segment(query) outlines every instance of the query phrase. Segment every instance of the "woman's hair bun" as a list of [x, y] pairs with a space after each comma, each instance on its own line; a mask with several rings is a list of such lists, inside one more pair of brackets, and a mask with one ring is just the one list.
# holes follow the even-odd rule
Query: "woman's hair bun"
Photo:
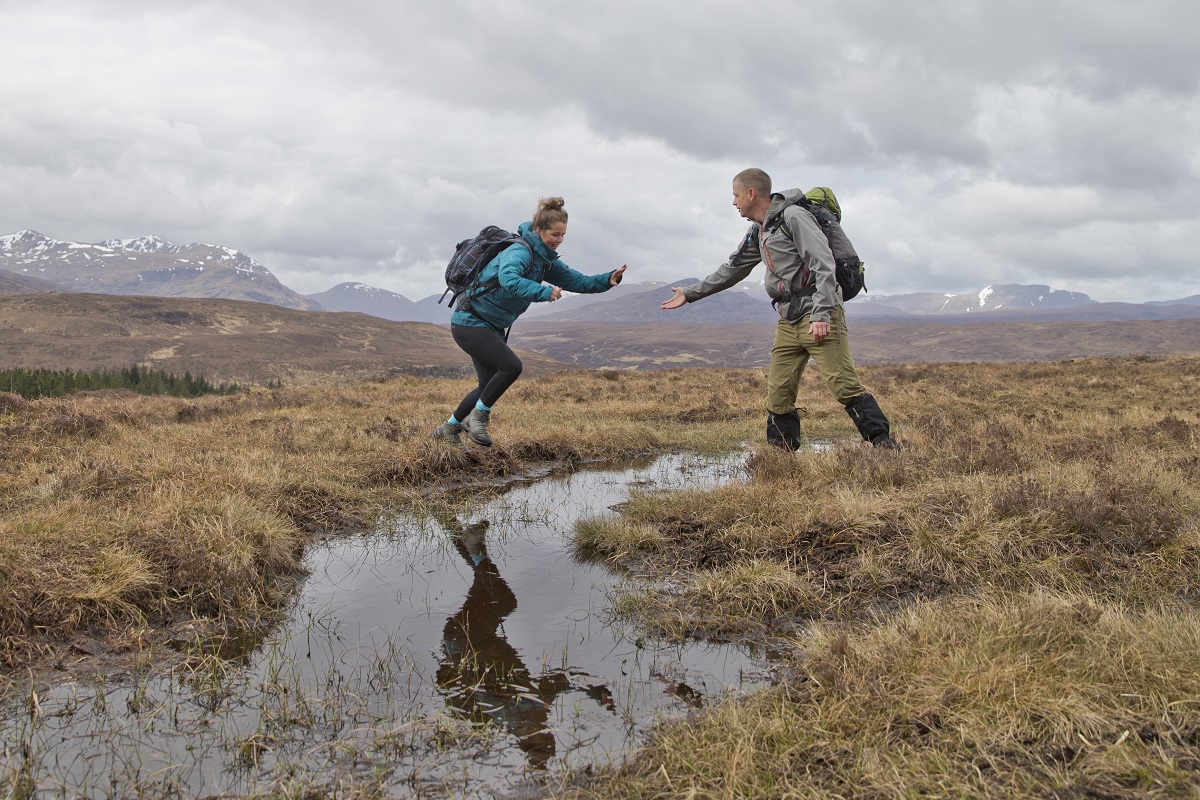
[[565, 210], [565, 200], [561, 197], [544, 197], [539, 200], [537, 209], [534, 214], [532, 222], [535, 229], [542, 231], [547, 230], [553, 225], [559, 223], [566, 224], [569, 216]]

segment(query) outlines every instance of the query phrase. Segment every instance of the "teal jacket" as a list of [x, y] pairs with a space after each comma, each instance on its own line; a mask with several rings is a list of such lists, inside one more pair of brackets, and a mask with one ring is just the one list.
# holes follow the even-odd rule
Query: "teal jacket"
[[[589, 276], [577, 272], [560, 260], [556, 252], [545, 245], [532, 227], [531, 221], [520, 224], [518, 232], [532, 248], [532, 265], [530, 250], [520, 243], [513, 244], [488, 263], [480, 273], [477, 289], [468, 290], [464, 297], [469, 299], [469, 310], [462, 310], [463, 301], [451, 316], [451, 323], [455, 325], [489, 327], [501, 333], [512, 325], [531, 303], [550, 301], [552, 287], [542, 281], [574, 293], [599, 293], [609, 290], [611, 272]], [[486, 289], [497, 281], [499, 285]]]

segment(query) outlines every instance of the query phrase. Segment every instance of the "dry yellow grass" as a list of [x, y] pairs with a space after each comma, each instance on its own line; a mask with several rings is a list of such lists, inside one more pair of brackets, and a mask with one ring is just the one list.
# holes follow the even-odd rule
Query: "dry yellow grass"
[[1035, 594], [917, 604], [878, 624], [856, 628], [823, 625], [796, 642], [796, 675], [782, 686], [712, 708], [695, 722], [666, 726], [628, 767], [581, 787], [559, 789], [555, 797], [592, 798], [1067, 797], [1195, 797], [1199, 761], [1196, 739], [1200, 673], [1193, 667], [1200, 629], [1192, 610], [1149, 610], [1135, 614], [1084, 597]]
[[[748, 559], [773, 559], [808, 577], [825, 599], [816, 609], [808, 597], [792, 613], [840, 619], [872, 608], [893, 607], [914, 597], [976, 592], [983, 588], [1085, 590], [1128, 603], [1155, 603], [1164, 598], [1196, 598], [1200, 588], [1200, 473], [1197, 467], [1197, 362], [1185, 359], [1115, 365], [1109, 362], [1068, 363], [1024, 377], [1025, 366], [926, 367], [929, 377], [915, 382], [929, 403], [911, 407], [912, 389], [897, 382], [889, 398], [901, 407], [903, 452], [875, 452], [850, 439], [830, 451], [793, 455], [762, 448], [752, 458], [753, 480], [711, 491], [636, 496], [626, 507], [624, 526], [657, 528], [658, 538], [643, 533], [643, 556], [661, 573], [736, 567]], [[686, 612], [664, 615], [661, 605], [652, 605], [646, 619], [696, 620], [691, 633], [704, 633], [706, 624], [692, 612], [710, 610], [716, 627], [724, 630], [724, 617], [739, 616], [740, 600], [723, 616], [717, 606], [684, 593], [664, 601]], [[591, 537], [587, 546], [611, 557], [629, 548]]]
[[793, 676], [777, 689], [722, 705], [685, 724], [666, 726], [628, 767], [559, 791], [555, 796], [600, 798], [771, 797], [1200, 797], [1200, 674], [1193, 664], [1200, 641], [1200, 359], [1070, 361], [1051, 365], [930, 365], [877, 369], [871, 376], [885, 407], [900, 421], [904, 451], [880, 453], [848, 442], [826, 452], [791, 455], [759, 447], [749, 483], [703, 492], [642, 495], [625, 504], [621, 520], [585, 524], [589, 551], [638, 564], [643, 573], [669, 579], [671, 591], [657, 591], [655, 579], [624, 597], [616, 609], [663, 636], [774, 637], [776, 647], [793, 647]]

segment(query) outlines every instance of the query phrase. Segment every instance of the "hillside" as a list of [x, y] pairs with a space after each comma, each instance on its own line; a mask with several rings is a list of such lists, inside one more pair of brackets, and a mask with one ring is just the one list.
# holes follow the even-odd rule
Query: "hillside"
[[19, 274], [0, 269], [0, 295], [17, 295], [59, 291], [53, 283], [37, 278]]
[[[858, 363], [1041, 361], [1076, 357], [1122, 355], [1200, 354], [1200, 317], [1176, 319], [1115, 321], [1057, 320], [974, 323], [961, 321], [853, 322], [850, 333], [853, 356]], [[611, 324], [601, 323], [557, 323], [541, 321], [514, 326], [511, 343], [579, 366], [650, 369], [697, 366], [735, 367], [763, 367], [769, 362], [774, 327], [770, 324], [694, 325], [678, 323]]]
[[[10, 367], [69, 369], [118, 368], [139, 362], [171, 372], [201, 374], [212, 380], [256, 384], [277, 380], [289, 385], [355, 381], [400, 374], [474, 375], [469, 358], [457, 347], [446, 328], [423, 323], [392, 322], [357, 313], [312, 312], [238, 300], [132, 297], [82, 293], [0, 296], [0, 365]], [[534, 374], [562, 368], [566, 365], [536, 353], [521, 352], [527, 370]]]
[[[256, 384], [277, 380], [290, 385], [347, 382], [399, 374], [472, 375], [470, 361], [455, 345], [446, 326], [385, 320], [354, 312], [310, 312], [247, 301], [51, 293], [0, 297], [0, 366], [85, 369], [147, 364], [172, 372], [202, 374], [212, 380]], [[1159, 307], [1160, 319], [1121, 319], [1122, 310], [1143, 313], [1144, 307], [1116, 305], [1106, 321], [1043, 319], [1032, 309], [1008, 322], [987, 322], [978, 313], [935, 320], [855, 320], [850, 329], [855, 359], [862, 364], [925, 361], [1037, 361], [1101, 355], [1200, 354], [1200, 316], [1169, 318], [1187, 311], [1186, 306]], [[768, 363], [773, 332], [772, 324], [699, 325], [673, 321], [652, 323], [521, 321], [515, 326], [511, 341], [531, 374], [568, 367], [656, 369], [687, 366], [762, 367]]]

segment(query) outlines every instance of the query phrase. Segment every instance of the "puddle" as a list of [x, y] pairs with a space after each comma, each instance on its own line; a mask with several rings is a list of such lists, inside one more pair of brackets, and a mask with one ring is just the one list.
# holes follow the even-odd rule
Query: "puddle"
[[622, 578], [603, 566], [576, 560], [569, 534], [577, 518], [602, 514], [637, 491], [701, 487], [743, 478], [743, 456], [718, 458], [672, 455], [622, 470], [589, 470], [520, 485], [465, 510], [462, 519], [432, 520], [400, 515], [370, 534], [329, 540], [312, 546], [305, 562], [310, 572], [284, 622], [234, 661], [209, 659], [191, 670], [96, 683], [65, 683], [36, 698], [10, 701], [0, 718], [3, 745], [0, 789], [37, 785], [37, 797], [238, 795], [312, 783], [339, 791], [379, 781], [388, 796], [484, 796], [510, 791], [551, 770], [609, 761], [639, 744], [647, 727], [660, 717], [675, 717], [768, 679], [768, 661], [729, 644], [665, 645], [623, 629], [609, 618], [609, 597]]

